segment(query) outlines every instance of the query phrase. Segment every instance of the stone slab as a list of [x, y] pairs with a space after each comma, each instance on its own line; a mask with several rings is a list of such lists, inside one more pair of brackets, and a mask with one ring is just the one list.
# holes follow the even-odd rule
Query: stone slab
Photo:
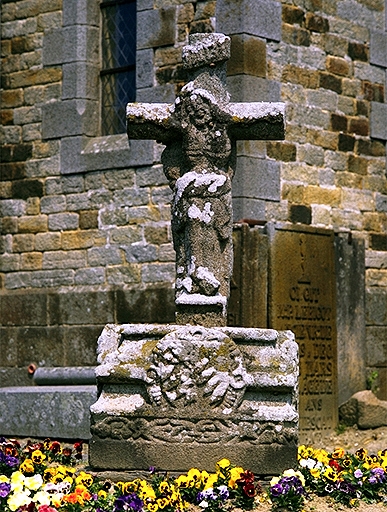
[[338, 420], [336, 309], [336, 287], [334, 249], [334, 235], [333, 231], [299, 225], [281, 224], [269, 224], [268, 229], [270, 240], [269, 314], [270, 327], [278, 329], [289, 329], [294, 332], [300, 351], [299, 409], [300, 419], [300, 443], [315, 443], [314, 434], [318, 435], [322, 431], [336, 428]]
[[342, 233], [335, 236], [335, 253], [337, 297], [341, 297], [337, 303], [337, 339], [338, 361], [338, 403], [341, 404], [350, 398], [353, 394], [366, 388], [366, 368], [367, 360], [366, 355], [365, 304], [365, 248], [363, 239], [350, 236], [346, 233]]
[[233, 235], [234, 255], [233, 274], [231, 282], [231, 287], [230, 298], [228, 304], [228, 325], [235, 326], [251, 327], [258, 326], [265, 326], [267, 321], [267, 283], [268, 261], [268, 242], [267, 235], [262, 233], [262, 228], [249, 226], [246, 222], [234, 225]]
[[259, 474], [276, 474], [295, 463], [298, 438], [297, 386], [298, 368], [297, 345], [291, 332], [279, 332], [268, 329], [229, 327], [206, 328], [202, 326], [164, 324], [129, 324], [119, 325], [111, 324], [106, 326], [98, 341], [97, 380], [101, 393], [96, 403], [91, 406], [92, 426], [92, 438], [89, 451], [91, 467], [100, 470], [146, 469], [152, 464], [163, 470], [184, 471], [193, 465], [212, 470], [218, 458], [227, 457]]
[[90, 418], [89, 411], [90, 405], [97, 399], [97, 386], [37, 386], [35, 387], [10, 387], [0, 388], [0, 431], [2, 435], [43, 438], [48, 437], [58, 439], [90, 439]]
[[277, 41], [281, 41], [281, 3], [271, 0], [218, 0], [216, 7], [217, 30], [229, 34], [249, 34]]
[[387, 141], [387, 126], [386, 122], [387, 114], [387, 105], [377, 102], [371, 102], [371, 110], [370, 123], [371, 137], [382, 140]]
[[370, 63], [379, 66], [387, 68], [387, 32], [384, 32], [371, 30], [370, 49]]
[[[220, 442], [216, 443], [192, 443], [188, 445], [184, 443], [176, 443], [172, 445], [140, 441], [135, 445], [127, 442], [115, 440], [100, 440], [92, 439], [89, 443], [90, 458], [89, 462], [92, 467], [98, 469], [99, 463], [104, 468], [117, 468], [117, 470], [132, 470], [139, 469], [147, 470], [151, 465], [162, 471], [186, 472], [193, 466], [213, 473], [216, 462], [226, 457], [233, 463], [253, 471], [256, 476], [263, 475], [278, 475], [286, 468], [294, 466], [297, 455], [297, 447], [291, 443], [287, 445], [269, 444], [252, 446], [249, 441], [226, 444]], [[103, 457], [98, 454], [102, 452]]]

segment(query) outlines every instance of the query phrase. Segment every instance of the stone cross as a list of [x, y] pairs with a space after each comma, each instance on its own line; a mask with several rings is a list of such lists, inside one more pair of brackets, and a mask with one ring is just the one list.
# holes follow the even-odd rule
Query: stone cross
[[191, 35], [187, 46], [183, 48], [183, 66], [191, 73], [190, 80], [183, 88], [173, 104], [131, 103], [127, 105], [127, 131], [129, 139], [154, 139], [166, 145], [162, 158], [163, 168], [173, 192], [172, 215], [172, 229], [174, 246], [176, 253], [176, 319], [179, 324], [197, 324], [205, 326], [226, 326], [226, 310], [233, 264], [232, 233], [232, 206], [231, 183], [236, 163], [236, 140], [276, 140], [284, 138], [284, 105], [280, 103], [232, 103], [226, 88], [226, 63], [230, 56], [230, 38], [222, 34], [202, 34]]

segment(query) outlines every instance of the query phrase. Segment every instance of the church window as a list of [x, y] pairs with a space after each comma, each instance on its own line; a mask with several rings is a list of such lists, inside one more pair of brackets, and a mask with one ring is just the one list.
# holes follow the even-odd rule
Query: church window
[[102, 61], [102, 68], [100, 73], [101, 85], [101, 129], [102, 135], [111, 135], [126, 132], [125, 113], [126, 103], [134, 101], [136, 89], [135, 78], [136, 71], [135, 67], [136, 59], [136, 0], [105, 0], [100, 4], [102, 19], [102, 39], [101, 43]]

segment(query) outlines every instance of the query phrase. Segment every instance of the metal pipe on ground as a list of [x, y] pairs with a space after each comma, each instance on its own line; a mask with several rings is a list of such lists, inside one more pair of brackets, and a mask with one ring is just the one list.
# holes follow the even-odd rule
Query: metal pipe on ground
[[33, 374], [33, 380], [35, 384], [40, 386], [87, 385], [96, 385], [95, 367], [38, 367]]

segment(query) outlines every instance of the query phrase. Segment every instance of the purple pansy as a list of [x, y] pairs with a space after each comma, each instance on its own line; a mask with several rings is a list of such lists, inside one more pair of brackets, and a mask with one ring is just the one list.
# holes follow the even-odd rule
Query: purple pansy
[[1, 483], [0, 484], [0, 497], [7, 497], [11, 490], [11, 486], [9, 483], [3, 482]]
[[130, 510], [133, 512], [139, 512], [142, 510], [144, 503], [134, 492], [130, 494], [121, 496], [114, 502], [115, 512], [120, 511], [126, 511]]

